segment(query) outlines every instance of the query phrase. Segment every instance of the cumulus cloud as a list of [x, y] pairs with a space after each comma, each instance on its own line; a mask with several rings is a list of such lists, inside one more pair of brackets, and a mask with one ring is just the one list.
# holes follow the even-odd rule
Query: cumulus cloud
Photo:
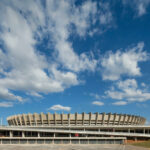
[[[97, 2], [87, 1], [83, 2], [80, 6], [75, 5], [74, 1], [68, 1], [46, 0], [46, 4], [45, 6], [39, 1], [29, 1], [31, 0], [21, 1], [17, 0], [11, 1], [6, 1], [2, 0], [0, 3], [0, 41], [2, 46], [0, 50], [0, 99], [7, 100], [17, 100], [22, 101], [23, 97], [13, 94], [17, 91], [22, 91], [33, 96], [42, 97], [42, 93], [46, 93], [59, 92], [63, 91], [67, 88], [80, 84], [78, 74], [82, 71], [88, 70], [89, 71], [95, 71], [97, 65], [97, 61], [91, 52], [83, 53], [78, 54], [72, 46], [72, 42], [67, 39], [74, 33], [81, 38], [90, 32], [90, 27], [98, 22], [101, 24], [107, 24], [109, 19], [110, 14], [105, 13], [106, 18], [101, 16], [100, 22], [98, 16], [104, 15], [104, 13], [100, 13]], [[47, 52], [45, 53], [37, 48], [37, 44], [41, 42], [45, 36], [51, 37], [48, 40], [49, 45], [45, 48], [50, 51], [50, 54]]]
[[102, 106], [104, 105], [104, 103], [100, 101], [93, 101], [92, 103], [93, 105]]
[[28, 92], [25, 94], [29, 95], [40, 98], [43, 98], [43, 96], [38, 93], [34, 91], [32, 92]]
[[100, 7], [101, 9], [99, 19], [100, 23], [105, 25], [111, 23], [113, 19], [112, 15], [112, 11], [111, 13], [109, 3], [101, 3], [100, 1]]
[[150, 4], [150, 0], [131, 0], [133, 1], [128, 0], [124, 0], [122, 1], [124, 5], [128, 6], [128, 5], [133, 9], [136, 11], [138, 17], [139, 15], [139, 17], [147, 13], [147, 9]]
[[110, 90], [107, 90], [105, 93], [108, 97], [116, 100], [125, 100], [129, 102], [134, 102], [136, 101], [141, 102], [145, 101], [150, 100], [150, 93], [144, 89], [140, 89], [138, 86], [138, 84], [136, 80], [134, 79], [129, 79], [122, 81], [118, 81], [114, 87]]
[[118, 101], [111, 104], [119, 106], [127, 105], [127, 102], [125, 101]]
[[59, 105], [58, 103], [58, 105], [54, 105], [47, 109], [50, 110], [61, 111], [59, 110], [70, 111], [71, 109], [71, 107]]
[[101, 98], [100, 95], [99, 95], [96, 93], [90, 93], [90, 96], [93, 97], [98, 100]]
[[9, 89], [4, 88], [0, 88], [0, 99], [7, 100], [15, 100], [22, 101], [23, 100], [22, 97], [14, 95], [14, 94], [9, 91], [7, 90]]
[[94, 29], [88, 31], [89, 35], [92, 36], [96, 33], [99, 34], [101, 34], [108, 30], [110, 28], [115, 26], [115, 24], [113, 20], [114, 20], [112, 12], [110, 8], [110, 4], [107, 2], [99, 2], [98, 5], [99, 9], [98, 7], [97, 13], [98, 19], [93, 15], [93, 19], [94, 18], [92, 22], [96, 23], [100, 26], [96, 28], [92, 28]]
[[[1, 55], [4, 55], [7, 59], [7, 66], [3, 65], [3, 70], [8, 70], [9, 68], [9, 71], [5, 71], [4, 77], [0, 78], [0, 85], [3, 89], [8, 90], [6, 89], [17, 90], [27, 91], [40, 92], [48, 93], [51, 92], [57, 92], [62, 91], [67, 87], [78, 84], [77, 77], [74, 73], [67, 71], [69, 72], [58, 71], [60, 72], [56, 74], [62, 74], [59, 79], [59, 80], [63, 81], [61, 82], [57, 80], [54, 74], [56, 73], [51, 70], [50, 70], [49, 74], [44, 70], [49, 70], [49, 69], [52, 65], [47, 62], [45, 57], [37, 52], [35, 51], [34, 46], [33, 46], [36, 42], [34, 38], [34, 33], [30, 27], [30, 25], [24, 17], [15, 10], [9, 7], [6, 10], [5, 15], [8, 17], [3, 18], [2, 16], [3, 23], [3, 27], [4, 29], [1, 35], [1, 37], [4, 43], [6, 48], [6, 52], [5, 53], [1, 51]], [[60, 80], [62, 76], [63, 80]], [[52, 76], [48, 75], [51, 74]], [[72, 80], [72, 82], [69, 81]], [[70, 85], [68, 84], [71, 83]]]
[[146, 85], [143, 81], [141, 84], [141, 86], [146, 87]]
[[0, 102], [0, 107], [13, 107], [13, 103], [9, 102]]
[[75, 27], [76, 33], [80, 36], [84, 36], [87, 32], [87, 31], [91, 24], [91, 20], [94, 19], [93, 17], [96, 13], [97, 8], [96, 3], [89, 1], [85, 1], [80, 7], [72, 6], [72, 4], [67, 1], [47, 1], [47, 6], [48, 18], [50, 21], [48, 22], [49, 24], [48, 30], [50, 31], [53, 38], [54, 46], [56, 50], [56, 59], [59, 63], [63, 64], [63, 67], [76, 72], [87, 70], [89, 70], [94, 71], [96, 66], [97, 62], [88, 52], [88, 54], [82, 53], [79, 55], [75, 52], [72, 46], [72, 43], [68, 41], [69, 36], [75, 31], [71, 31], [71, 27], [72, 23]]
[[116, 53], [110, 52], [107, 53], [104, 58], [103, 57], [101, 62], [102, 68], [102, 74], [103, 80], [117, 80], [119, 79], [121, 75], [134, 76], [140, 76], [141, 74], [140, 68], [138, 65], [139, 62], [145, 61], [148, 59], [147, 55], [148, 55], [146, 51], [142, 50], [144, 49], [144, 44], [145, 43], [141, 42], [134, 47], [126, 49], [124, 52], [120, 50], [119, 49]]

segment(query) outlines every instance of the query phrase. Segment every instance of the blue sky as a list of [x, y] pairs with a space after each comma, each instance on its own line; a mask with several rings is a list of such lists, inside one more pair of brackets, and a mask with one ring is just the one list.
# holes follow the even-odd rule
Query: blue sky
[[149, 41], [150, 37], [150, 0], [124, 0], [100, 1], [58, 0], [46, 0], [42, 1], [38, 0], [34, 1], [26, 0], [22, 1], [18, 0], [1, 0], [0, 3], [0, 91], [0, 116], [6, 125], [6, 117], [12, 115], [25, 113], [44, 112], [59, 113], [63, 112], [65, 113], [100, 112], [124, 113], [144, 116], [150, 122], [150, 68], [150, 45]]

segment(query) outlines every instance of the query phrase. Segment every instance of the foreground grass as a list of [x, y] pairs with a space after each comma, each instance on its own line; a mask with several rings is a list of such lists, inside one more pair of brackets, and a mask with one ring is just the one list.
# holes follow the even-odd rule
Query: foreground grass
[[140, 142], [136, 143], [132, 143], [131, 145], [143, 147], [148, 148], [150, 148], [150, 140], [148, 141]]

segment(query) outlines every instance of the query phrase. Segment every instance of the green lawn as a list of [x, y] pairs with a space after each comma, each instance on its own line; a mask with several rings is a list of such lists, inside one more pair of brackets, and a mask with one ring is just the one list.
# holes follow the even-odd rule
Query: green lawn
[[134, 143], [131, 145], [138, 146], [148, 148], [150, 148], [150, 140], [148, 141], [138, 143]]

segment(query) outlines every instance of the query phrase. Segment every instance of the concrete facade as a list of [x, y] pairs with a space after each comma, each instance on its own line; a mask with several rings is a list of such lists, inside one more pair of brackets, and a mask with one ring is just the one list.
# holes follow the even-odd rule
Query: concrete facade
[[7, 118], [8, 124], [11, 125], [22, 126], [22, 125], [26, 126], [26, 125], [30, 126], [47, 125], [73, 125], [71, 126], [78, 125], [144, 125], [146, 120], [145, 118], [139, 116], [123, 114], [115, 114], [107, 113], [109, 114], [101, 113], [91, 113], [85, 114], [87, 113], [77, 114], [79, 113], [71, 114], [51, 114], [49, 113], [45, 114], [43, 113], [39, 114], [35, 113], [33, 114], [26, 114], [11, 116]]
[[51, 114], [49, 113], [45, 114], [41, 113], [39, 114], [36, 113], [32, 114], [26, 114], [11, 116], [7, 118], [9, 126], [0, 126], [0, 144], [32, 144], [36, 143], [36, 144], [41, 142], [41, 144], [47, 143], [52, 144], [108, 144], [124, 143], [128, 140], [146, 140], [150, 139], [150, 126], [144, 125], [146, 119], [142, 117], [138, 116], [123, 114], [115, 114], [107, 113], [109, 114], [101, 113], [91, 113], [85, 114], [87, 113], [77, 114], [79, 113], [71, 114]]

